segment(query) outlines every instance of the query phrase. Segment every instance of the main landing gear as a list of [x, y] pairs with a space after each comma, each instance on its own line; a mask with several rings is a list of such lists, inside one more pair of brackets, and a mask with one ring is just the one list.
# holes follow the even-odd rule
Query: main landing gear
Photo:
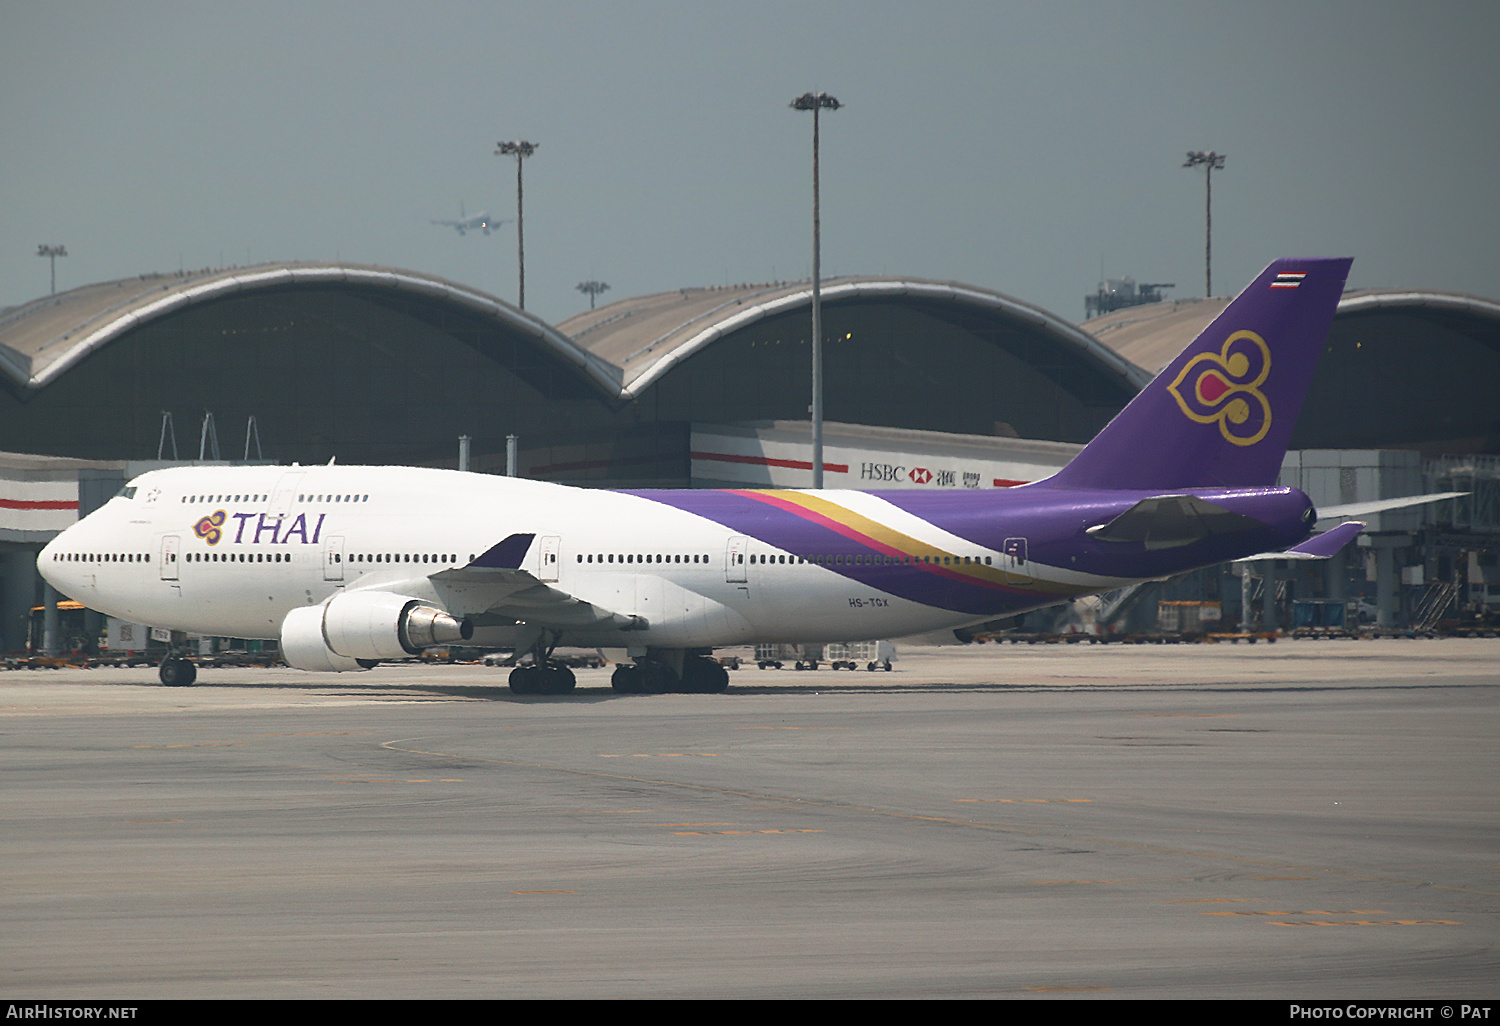
[[159, 679], [163, 685], [171, 687], [181, 686], [186, 687], [194, 685], [196, 678], [196, 665], [188, 659], [170, 654], [161, 663], [159, 669]]
[[509, 677], [509, 685], [513, 693], [521, 695], [560, 695], [572, 692], [576, 684], [576, 679], [571, 669], [562, 665], [547, 663], [537, 664], [533, 663], [515, 667]]
[[576, 686], [576, 679], [571, 669], [566, 666], [551, 662], [550, 657], [556, 645], [556, 636], [549, 644], [545, 632], [537, 638], [531, 652], [531, 662], [516, 666], [509, 676], [509, 685], [513, 693], [520, 695], [561, 695], [571, 693]]
[[617, 667], [612, 677], [612, 688], [623, 694], [696, 693], [720, 693], [727, 689], [729, 682], [728, 674], [724, 667], [709, 656], [682, 656], [680, 673], [674, 670], [670, 658], [647, 658], [634, 664], [623, 664]]

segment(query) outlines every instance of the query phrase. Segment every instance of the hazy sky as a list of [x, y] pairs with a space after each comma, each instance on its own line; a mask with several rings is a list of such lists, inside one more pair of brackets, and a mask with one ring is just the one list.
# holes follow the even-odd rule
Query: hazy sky
[[527, 307], [554, 323], [588, 306], [576, 283], [606, 280], [605, 301], [684, 286], [800, 278], [810, 275], [811, 116], [787, 108], [802, 91], [827, 90], [848, 106], [823, 118], [824, 274], [903, 274], [981, 284], [1078, 320], [1101, 274], [1177, 284], [1175, 298], [1203, 294], [1204, 173], [1180, 168], [1187, 149], [1227, 152], [1227, 169], [1214, 175], [1214, 292], [1230, 295], [1278, 255], [1354, 255], [1352, 286], [1425, 286], [1500, 298], [1500, 2], [1468, 2], [754, 2], [285, 2], [0, 0], [0, 307], [46, 294], [49, 270], [36, 245], [65, 243], [58, 288], [155, 271], [277, 260], [338, 259], [422, 270], [516, 299], [515, 227], [462, 237], [429, 221], [484, 209], [514, 217], [515, 161], [492, 155], [497, 140], [525, 138], [541, 145], [526, 166]]

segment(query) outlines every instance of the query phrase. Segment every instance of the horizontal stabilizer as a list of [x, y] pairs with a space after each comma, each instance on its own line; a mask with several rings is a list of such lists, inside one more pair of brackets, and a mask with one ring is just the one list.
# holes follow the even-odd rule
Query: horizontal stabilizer
[[1302, 560], [1327, 559], [1338, 553], [1367, 526], [1361, 521], [1348, 521], [1326, 532], [1284, 551], [1262, 553], [1234, 561], [1241, 562], [1281, 559]]
[[1464, 491], [1434, 493], [1358, 503], [1344, 504], [1318, 509], [1319, 521], [1371, 515], [1376, 513], [1455, 498], [1471, 494]]

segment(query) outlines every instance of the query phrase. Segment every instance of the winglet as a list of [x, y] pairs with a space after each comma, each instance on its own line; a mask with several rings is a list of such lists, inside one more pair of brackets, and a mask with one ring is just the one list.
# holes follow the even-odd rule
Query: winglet
[[516, 533], [509, 536], [486, 551], [468, 565], [469, 567], [499, 569], [519, 569], [536, 535]]

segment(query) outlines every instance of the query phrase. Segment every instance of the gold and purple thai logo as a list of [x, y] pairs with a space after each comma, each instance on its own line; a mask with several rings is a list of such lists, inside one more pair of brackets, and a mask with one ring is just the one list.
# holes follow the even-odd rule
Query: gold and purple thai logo
[[209, 546], [217, 545], [223, 534], [221, 529], [227, 518], [226, 512], [221, 509], [198, 520], [193, 529], [196, 536], [205, 540]]
[[1251, 446], [1264, 439], [1272, 422], [1271, 405], [1261, 389], [1269, 374], [1271, 363], [1269, 348], [1263, 339], [1253, 331], [1241, 330], [1230, 335], [1219, 353], [1201, 353], [1189, 360], [1168, 388], [1182, 410], [1190, 419], [1203, 424], [1216, 423], [1225, 440], [1237, 446]]

